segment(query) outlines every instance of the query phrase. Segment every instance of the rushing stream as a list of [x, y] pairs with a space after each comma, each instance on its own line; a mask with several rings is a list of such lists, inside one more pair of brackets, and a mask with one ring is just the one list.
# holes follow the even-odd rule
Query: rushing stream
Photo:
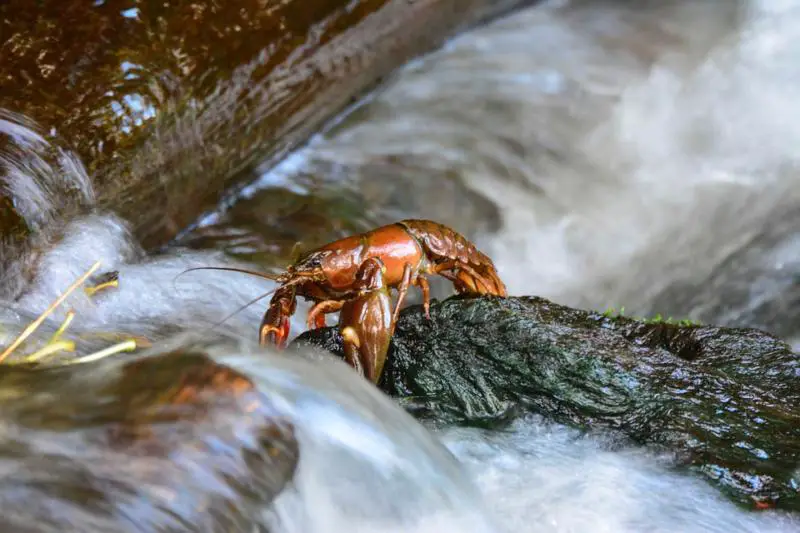
[[[229, 210], [212, 213], [178, 240], [194, 249], [176, 248], [149, 258], [112, 213], [74, 220], [62, 241], [42, 255], [33, 287], [16, 302], [21, 312], [38, 313], [95, 260], [120, 272], [120, 288], [92, 302], [82, 297], [73, 301], [82, 328], [155, 334], [171, 327], [207, 328], [273, 285], [269, 281], [227, 272], [192, 272], [176, 278], [187, 267], [232, 262], [220, 249], [268, 264], [285, 263], [288, 242], [301, 236], [292, 223], [309, 206], [336, 222], [312, 238], [408, 216], [435, 218], [470, 235], [495, 261], [512, 294], [537, 294], [564, 304], [594, 309], [625, 306], [627, 314], [668, 314], [716, 323], [763, 328], [800, 345], [797, 312], [800, 301], [800, 181], [798, 172], [800, 7], [790, 1], [754, 0], [750, 2], [552, 2], [528, 8], [450, 41], [442, 50], [404, 67], [379, 91], [277, 167], [266, 169]], [[341, 365], [220, 355], [220, 359], [253, 378], [300, 428], [301, 463], [293, 489], [280, 496], [264, 520], [279, 532], [392, 531], [607, 532], [800, 532], [800, 520], [773, 512], [752, 513], [735, 506], [701, 479], [670, 470], [670, 458], [619, 445], [608, 435], [586, 435], [530, 417], [502, 431], [431, 428], [435, 439], [408, 415]], [[90, 204], [94, 196], [78, 162], [69, 159], [57, 170], [21, 165], [13, 185], [21, 215], [45, 224], [56, 202], [43, 176], [71, 179]], [[263, 301], [227, 319], [218, 331], [252, 341], [264, 307]], [[0, 121], [0, 128], [33, 152], [39, 141], [24, 129]], [[287, 198], [300, 205], [300, 214], [275, 214]], [[304, 330], [302, 305], [293, 323], [294, 334]], [[286, 242], [274, 252], [268, 241], [277, 234]], [[2, 282], [11, 285], [20, 272], [3, 272]]]
[[407, 67], [373, 99], [247, 190], [249, 198], [225, 220], [246, 227], [254, 209], [268, 209], [290, 183], [293, 191], [335, 184], [366, 205], [365, 225], [409, 215], [432, 217], [472, 235], [494, 258], [512, 293], [541, 295], [569, 305], [587, 308], [625, 307], [630, 314], [682, 316], [720, 324], [760, 327], [790, 339], [797, 335], [798, 273], [797, 213], [800, 200], [796, 145], [800, 128], [790, 117], [796, 106], [798, 68], [795, 44], [800, 28], [800, 12], [792, 2], [672, 2], [632, 7], [614, 2], [578, 2], [534, 7], [450, 42], [443, 51]]

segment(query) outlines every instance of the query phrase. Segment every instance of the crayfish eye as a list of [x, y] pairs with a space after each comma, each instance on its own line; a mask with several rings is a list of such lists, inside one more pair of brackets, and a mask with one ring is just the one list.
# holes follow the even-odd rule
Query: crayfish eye
[[331, 252], [329, 251], [317, 251], [309, 254], [299, 260], [293, 267], [296, 272], [312, 276], [319, 275], [320, 271], [324, 272], [327, 266], [326, 263], [328, 263], [327, 258]]

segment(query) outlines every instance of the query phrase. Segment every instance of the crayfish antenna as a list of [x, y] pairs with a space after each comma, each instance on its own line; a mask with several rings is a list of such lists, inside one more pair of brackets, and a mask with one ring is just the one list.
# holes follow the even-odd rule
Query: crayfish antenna
[[281, 282], [284, 275], [282, 274], [275, 275], [246, 269], [231, 267], [194, 267], [185, 270], [174, 278], [173, 281], [182, 275], [191, 271], [204, 270], [209, 270], [228, 271], [242, 273], [251, 275], [272, 281]]
[[260, 301], [273, 293], [278, 289], [274, 289], [262, 294], [246, 303], [241, 306], [234, 311], [229, 314], [224, 318], [220, 321], [212, 325], [212, 330], [218, 327], [234, 316], [247, 308], [252, 305]]

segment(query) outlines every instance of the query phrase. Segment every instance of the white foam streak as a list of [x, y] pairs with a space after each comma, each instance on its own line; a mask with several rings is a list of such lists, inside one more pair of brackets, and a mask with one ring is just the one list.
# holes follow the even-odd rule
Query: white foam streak
[[16, 211], [24, 218], [29, 227], [40, 230], [53, 223], [63, 211], [82, 204], [91, 205], [94, 201], [94, 192], [90, 180], [82, 163], [74, 154], [50, 145], [25, 117], [0, 108], [0, 135], [6, 136], [11, 141], [0, 155], [0, 187], [9, 197], [14, 199]]
[[796, 531], [800, 522], [777, 513], [750, 513], [736, 507], [703, 481], [671, 471], [669, 459], [635, 448], [619, 449], [600, 436], [586, 436], [562, 426], [545, 424], [533, 418], [518, 422], [509, 433], [483, 433], [472, 430], [452, 430], [443, 435], [444, 442], [466, 465], [508, 531], [520, 533], [536, 532], [575, 533], [582, 532], [607, 533], [771, 533]]

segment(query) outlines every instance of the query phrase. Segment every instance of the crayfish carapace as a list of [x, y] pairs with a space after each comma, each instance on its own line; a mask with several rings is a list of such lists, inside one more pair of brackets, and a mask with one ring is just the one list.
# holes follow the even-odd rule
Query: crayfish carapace
[[[308, 328], [324, 327], [326, 314], [340, 311], [339, 325], [345, 344], [345, 353], [348, 363], [374, 382], [378, 381], [400, 309], [410, 286], [415, 285], [422, 290], [425, 315], [430, 320], [430, 292], [426, 275], [438, 274], [452, 281], [458, 293], [507, 296], [506, 287], [499, 277], [491, 259], [481, 252], [467, 239], [447, 226], [428, 220], [403, 220], [362, 234], [343, 238], [306, 253], [276, 278], [280, 286], [275, 292], [260, 327], [259, 343], [283, 347], [289, 334], [290, 317], [295, 312], [298, 295], [315, 302], [308, 315]], [[398, 291], [398, 299], [391, 314], [390, 287]]]

